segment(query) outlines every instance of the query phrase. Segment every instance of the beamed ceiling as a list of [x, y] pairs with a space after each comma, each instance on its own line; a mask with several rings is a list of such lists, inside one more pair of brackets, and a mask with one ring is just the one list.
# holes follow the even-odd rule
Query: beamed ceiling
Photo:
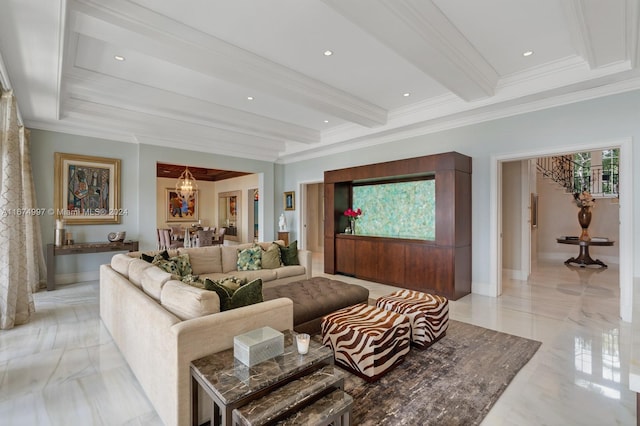
[[[247, 175], [251, 173], [232, 171], [222, 170], [188, 166], [189, 170], [197, 181], [211, 181], [213, 182], [238, 177]], [[187, 165], [180, 165], [161, 163], [157, 163], [157, 167], [156, 176], [160, 178], [169, 178], [178, 179], [183, 172], [184, 172]]]
[[386, 142], [473, 123], [640, 88], [639, 59], [638, 0], [192, 0], [3, 0], [0, 15], [0, 53], [4, 63], [3, 78], [15, 91], [24, 123], [29, 127], [130, 142], [173, 147], [284, 163]]

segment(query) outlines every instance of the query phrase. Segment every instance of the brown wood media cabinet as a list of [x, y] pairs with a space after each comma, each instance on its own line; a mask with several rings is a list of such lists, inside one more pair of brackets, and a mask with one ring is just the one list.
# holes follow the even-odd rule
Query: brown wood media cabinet
[[[471, 292], [471, 183], [472, 161], [470, 157], [456, 152], [439, 154], [324, 172], [325, 210], [325, 226], [324, 233], [325, 245], [324, 272], [330, 274], [341, 274], [415, 290], [434, 293], [456, 300]], [[352, 187], [359, 182], [381, 182], [398, 181], [432, 175], [435, 180], [436, 195], [435, 240], [424, 240], [345, 234], [341, 233], [348, 225], [344, 212], [352, 204]]]

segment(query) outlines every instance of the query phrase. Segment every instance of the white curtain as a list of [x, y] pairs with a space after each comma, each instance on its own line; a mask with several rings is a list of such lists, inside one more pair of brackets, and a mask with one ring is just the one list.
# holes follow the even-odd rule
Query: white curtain
[[0, 329], [9, 329], [16, 325], [28, 322], [31, 315], [35, 310], [32, 293], [44, 285], [46, 276], [39, 223], [37, 212], [29, 149], [28, 131], [18, 124], [16, 102], [12, 92], [2, 92], [0, 100]]

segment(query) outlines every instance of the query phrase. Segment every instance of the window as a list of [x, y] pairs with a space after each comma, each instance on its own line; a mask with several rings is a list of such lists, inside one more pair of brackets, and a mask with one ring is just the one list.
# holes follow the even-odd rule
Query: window
[[602, 194], [618, 194], [619, 170], [619, 149], [602, 150]]
[[613, 148], [600, 151], [575, 153], [573, 156], [574, 168], [574, 188], [575, 192], [588, 191], [595, 195], [610, 196], [617, 196], [618, 192], [619, 172], [619, 148]]

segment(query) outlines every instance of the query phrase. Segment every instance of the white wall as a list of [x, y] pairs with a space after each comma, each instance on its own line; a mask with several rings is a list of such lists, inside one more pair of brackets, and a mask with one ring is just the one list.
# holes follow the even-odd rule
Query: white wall
[[[543, 178], [539, 172], [537, 181], [539, 198], [539, 228], [538, 255], [540, 259], [566, 259], [578, 256], [578, 246], [558, 244], [556, 238], [567, 235], [576, 236], [580, 235], [581, 229], [577, 217], [579, 210], [574, 201], [572, 194], [566, 193], [560, 185], [547, 178]], [[591, 237], [605, 237], [615, 241], [619, 241], [619, 205], [616, 199], [604, 198], [598, 198], [592, 210], [592, 220], [588, 230]], [[593, 259], [597, 258], [606, 263], [619, 263], [619, 246], [615, 244], [611, 247], [599, 247], [593, 246], [589, 248], [590, 254]]]
[[[163, 162], [246, 172], [259, 174], [252, 182], [253, 187], [259, 187], [261, 194], [267, 194], [261, 198], [261, 237], [266, 240], [274, 240], [274, 201], [272, 195], [274, 191], [274, 164], [270, 162], [244, 159], [152, 145], [117, 142], [95, 138], [38, 130], [31, 130], [31, 150], [35, 188], [38, 206], [44, 208], [53, 207], [54, 152], [90, 155], [121, 159], [121, 207], [129, 213], [123, 217], [120, 225], [74, 225], [71, 230], [77, 242], [107, 241], [107, 233], [126, 230], [128, 239], [138, 239], [141, 250], [151, 250], [156, 248], [156, 238], [158, 193], [156, 179], [156, 162]], [[97, 279], [99, 266], [110, 261], [112, 254], [108, 253], [61, 256], [56, 258], [57, 282], [63, 283]], [[44, 244], [53, 243], [54, 217], [42, 216], [40, 221]]]
[[[302, 182], [322, 181], [324, 171], [354, 166], [452, 151], [456, 151], [473, 158], [472, 186], [472, 271], [473, 291], [488, 294], [487, 288], [491, 287], [490, 257], [491, 177], [492, 163], [496, 157], [509, 155], [547, 149], [554, 151], [565, 147], [571, 152], [575, 146], [632, 138], [634, 147], [640, 139], [640, 90], [549, 109], [411, 138], [400, 141], [374, 145], [363, 139], [357, 152], [345, 152], [283, 165], [281, 170], [276, 171], [276, 192], [280, 193], [288, 188], [294, 188]], [[640, 275], [640, 227], [633, 227], [634, 239], [634, 276]], [[640, 187], [640, 173], [626, 169], [630, 176], [632, 185], [627, 188], [637, 194]], [[640, 223], [640, 196], [635, 196], [632, 223]], [[640, 149], [633, 149], [633, 164], [640, 164]], [[298, 231], [295, 227], [298, 222], [287, 219], [294, 234]]]
[[[122, 159], [121, 166], [121, 208], [126, 210], [127, 214], [122, 216], [120, 224], [96, 225], [66, 225], [73, 234], [75, 242], [107, 242], [108, 233], [122, 230], [127, 232], [127, 239], [139, 239], [138, 220], [140, 209], [137, 195], [138, 179], [137, 167], [138, 155], [138, 145], [45, 131], [31, 130], [31, 156], [37, 203], [38, 208], [52, 208], [54, 201], [54, 153], [58, 152], [96, 156]], [[78, 256], [56, 256], [57, 283], [66, 283], [75, 281], [96, 279], [99, 265], [110, 261], [112, 253], [97, 253]], [[44, 245], [53, 243], [55, 223], [53, 216], [42, 216], [40, 222]]]

